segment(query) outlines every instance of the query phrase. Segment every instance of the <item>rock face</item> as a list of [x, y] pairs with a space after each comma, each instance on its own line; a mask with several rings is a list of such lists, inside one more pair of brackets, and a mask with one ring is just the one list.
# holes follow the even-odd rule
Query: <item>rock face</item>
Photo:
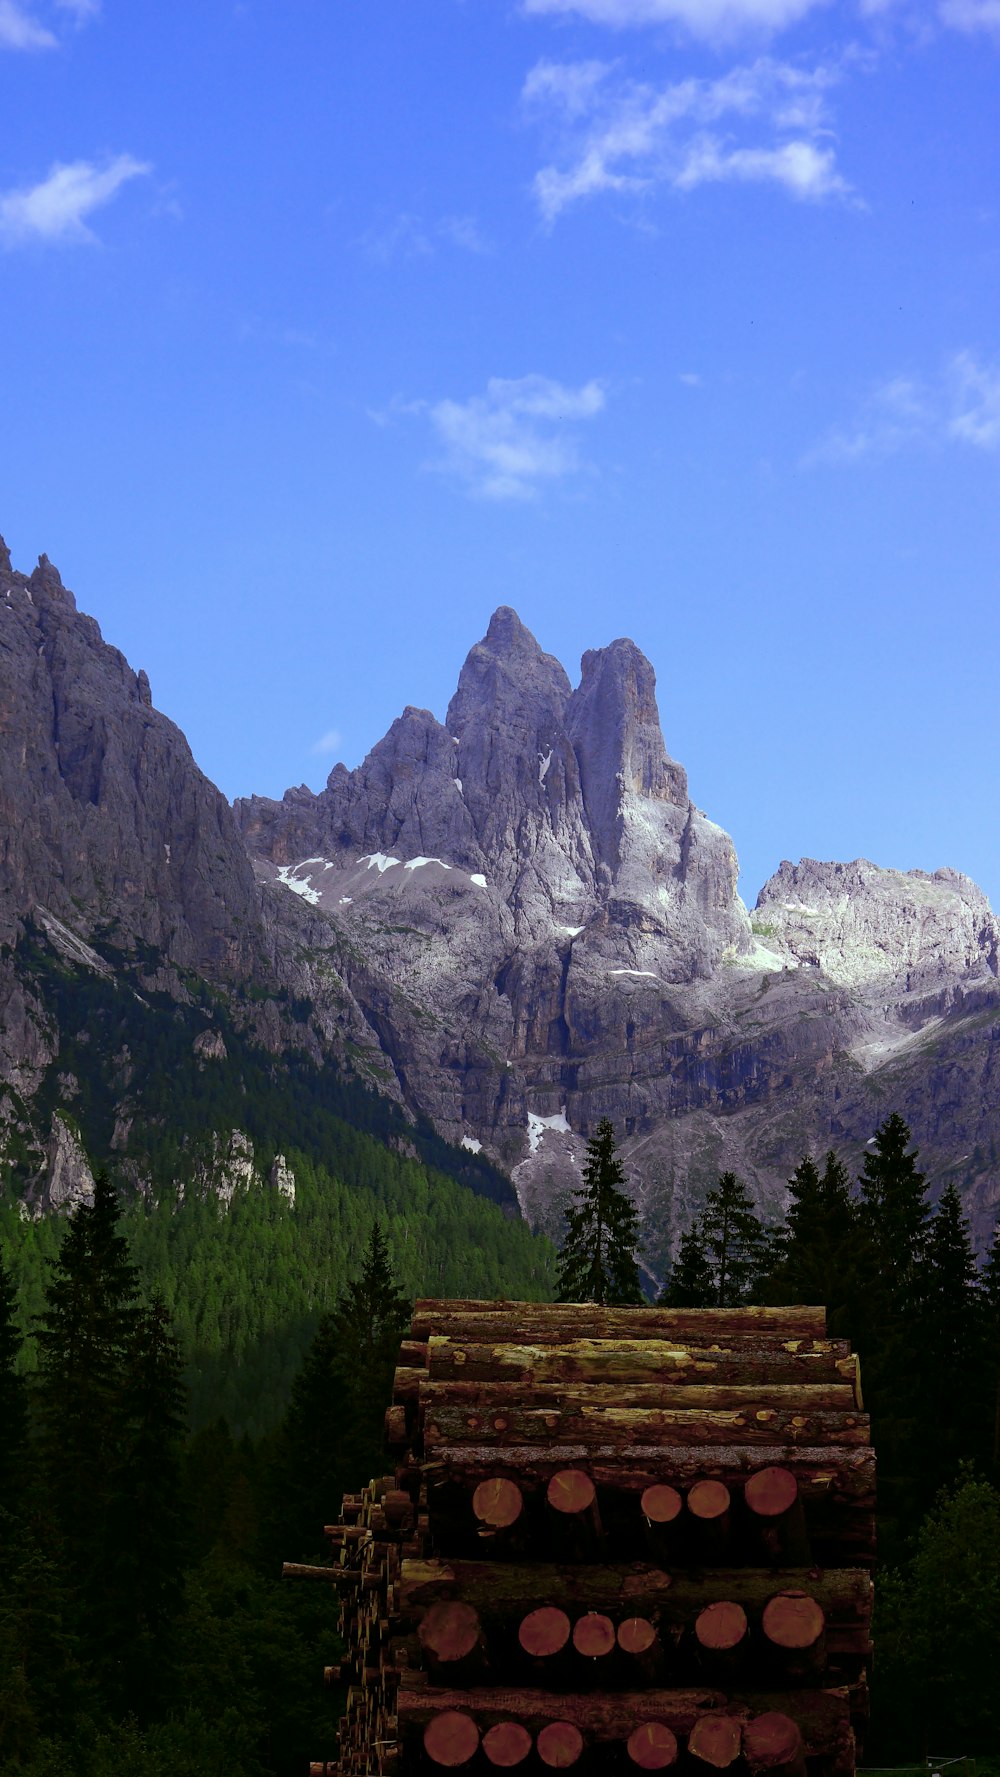
[[271, 1188], [277, 1191], [290, 1205], [294, 1206], [296, 1195], [296, 1184], [294, 1172], [287, 1162], [284, 1155], [280, 1153], [275, 1156], [270, 1170], [269, 1181]]
[[57, 1111], [52, 1115], [46, 1172], [33, 1207], [36, 1216], [53, 1211], [70, 1212], [82, 1203], [92, 1205], [94, 1197], [94, 1177], [80, 1139], [71, 1123]]
[[[148, 680], [102, 640], [44, 556], [31, 576], [14, 573], [0, 544], [0, 1146], [4, 1155], [32, 1153], [37, 1200], [64, 1201], [87, 1184], [50, 1112], [71, 1090], [54, 1006], [71, 1004], [61, 986], [42, 1005], [39, 969], [109, 994], [130, 956], [132, 1000], [205, 1007], [206, 1028], [193, 1041], [207, 1089], [232, 1065], [209, 1008], [221, 994], [231, 1020], [277, 1057], [293, 1048], [334, 1069], [344, 1061], [467, 1150], [509, 1170], [525, 1214], [555, 1227], [560, 1195], [577, 1179], [586, 1139], [604, 1115], [615, 1123], [643, 1213], [654, 1271], [723, 1167], [736, 1169], [774, 1206], [800, 1153], [834, 1146], [853, 1163], [888, 1109], [907, 1116], [935, 1185], [954, 1176], [985, 1239], [1000, 1199], [1000, 928], [979, 890], [955, 871], [901, 874], [864, 862], [782, 864], [749, 915], [739, 899], [733, 841], [689, 800], [686, 774], [664, 748], [652, 666], [628, 639], [585, 653], [577, 686], [506, 606], [468, 655], [444, 722], [409, 706], [355, 772], [336, 766], [321, 794], [292, 789], [278, 802], [253, 797], [230, 808], [196, 767], [182, 734], [153, 707]], [[226, 1127], [205, 1164], [203, 1185], [226, 1203], [256, 1175], [250, 1138]], [[105, 1140], [133, 1166], [142, 1090], [122, 1052]], [[276, 1159], [270, 1183], [291, 1201], [295, 1180]], [[32, 943], [46, 954], [21, 966]]]
[[523, 1211], [555, 1225], [554, 1203], [578, 1176], [584, 1141], [603, 1115], [615, 1122], [641, 1196], [654, 1261], [684, 1226], [723, 1166], [743, 1172], [772, 1205], [802, 1151], [834, 1145], [856, 1160], [888, 1107], [907, 1114], [933, 1177], [956, 1167], [981, 1235], [990, 1228], [1000, 1188], [996, 1078], [1000, 1050], [999, 927], [980, 891], [954, 871], [900, 874], [867, 863], [782, 865], [749, 916], [738, 897], [733, 842], [689, 801], [686, 775], [663, 745], [652, 667], [630, 640], [585, 653], [577, 688], [506, 607], [468, 656], [443, 726], [429, 712], [409, 707], [354, 773], [338, 764], [319, 796], [299, 788], [277, 802], [251, 797], [235, 810], [261, 882], [273, 897], [292, 893], [325, 918], [345, 981], [390, 1060], [402, 1093], [453, 1140], [481, 1146], [513, 1171]]

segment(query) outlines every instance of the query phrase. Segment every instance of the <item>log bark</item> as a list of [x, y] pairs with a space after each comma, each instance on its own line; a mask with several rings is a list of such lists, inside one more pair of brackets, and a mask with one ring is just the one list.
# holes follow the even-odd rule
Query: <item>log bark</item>
[[411, 1328], [411, 1339], [422, 1342], [432, 1336], [457, 1332], [467, 1340], [509, 1336], [512, 1328], [519, 1339], [550, 1330], [560, 1337], [572, 1336], [577, 1329], [582, 1336], [607, 1338], [654, 1337], [714, 1343], [739, 1335], [783, 1341], [826, 1339], [826, 1309], [800, 1306], [772, 1308], [698, 1309], [613, 1308], [590, 1304], [560, 1304], [424, 1301], [416, 1302]]
[[778, 1344], [759, 1343], [744, 1350], [685, 1344], [660, 1340], [574, 1338], [550, 1346], [511, 1343], [475, 1344], [432, 1335], [427, 1342], [429, 1380], [518, 1381], [525, 1385], [561, 1382], [629, 1383], [661, 1381], [671, 1383], [728, 1384], [855, 1382], [856, 1360], [842, 1341], [818, 1340], [795, 1342], [791, 1351]]
[[522, 1382], [452, 1379], [431, 1381], [425, 1372], [414, 1372], [423, 1378], [418, 1385], [421, 1415], [425, 1418], [438, 1408], [455, 1407], [474, 1412], [503, 1411], [524, 1407], [553, 1410], [612, 1407], [705, 1409], [715, 1411], [734, 1409], [751, 1413], [770, 1407], [789, 1412], [851, 1412], [856, 1406], [852, 1385], [847, 1381], [745, 1384], [739, 1382], [719, 1384], [690, 1381], [660, 1383], [647, 1381], [606, 1384], [538, 1383], [526, 1393]]
[[869, 1417], [856, 1412], [791, 1410], [772, 1406], [762, 1391], [758, 1391], [748, 1406], [721, 1410], [682, 1407], [554, 1405], [475, 1409], [436, 1403], [424, 1406], [423, 1447], [428, 1460], [445, 1457], [450, 1446], [480, 1444], [495, 1448], [535, 1443], [546, 1445], [566, 1443], [603, 1447], [644, 1445], [693, 1446], [744, 1444], [827, 1446], [867, 1445], [870, 1441]]

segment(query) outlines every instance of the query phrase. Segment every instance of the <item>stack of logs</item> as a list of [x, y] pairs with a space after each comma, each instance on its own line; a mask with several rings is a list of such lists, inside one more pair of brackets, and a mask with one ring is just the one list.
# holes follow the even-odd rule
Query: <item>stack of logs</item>
[[420, 1301], [400, 1356], [386, 1428], [396, 1472], [344, 1501], [340, 1524], [327, 1527], [340, 1561], [341, 1626], [349, 1657], [327, 1677], [349, 1685], [336, 1764], [313, 1764], [313, 1777], [399, 1777], [454, 1768], [482, 1776], [507, 1766], [538, 1777], [548, 1768], [620, 1772], [665, 1771], [677, 1762], [690, 1777], [851, 1777], [866, 1715], [874, 1540], [874, 1464], [855, 1357], [846, 1341], [827, 1338], [823, 1309], [657, 1310], [568, 1305]]

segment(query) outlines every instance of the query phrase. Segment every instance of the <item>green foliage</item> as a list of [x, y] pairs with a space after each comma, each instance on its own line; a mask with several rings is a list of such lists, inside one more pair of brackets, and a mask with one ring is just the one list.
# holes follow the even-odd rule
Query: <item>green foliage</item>
[[17, 1367], [23, 1339], [17, 1320], [17, 1293], [13, 1279], [6, 1267], [3, 1252], [0, 1248], [0, 1428], [0, 1511], [14, 1509], [21, 1495], [27, 1426], [27, 1396], [25, 1382]]
[[729, 1308], [751, 1300], [767, 1262], [768, 1250], [767, 1236], [746, 1186], [733, 1172], [727, 1171], [720, 1175], [717, 1187], [708, 1193], [701, 1221], [701, 1233], [713, 1280], [713, 1305]]
[[917, 1538], [910, 1563], [881, 1577], [875, 1626], [879, 1658], [875, 1691], [875, 1730], [879, 1742], [895, 1755], [922, 1754], [948, 1746], [972, 1754], [994, 1750], [1000, 1738], [1000, 1697], [995, 1678], [1000, 1665], [1000, 1493], [966, 1468], [940, 1493]]
[[715, 1280], [701, 1225], [697, 1220], [682, 1236], [676, 1261], [672, 1267], [667, 1282], [658, 1299], [658, 1306], [679, 1307], [708, 1307], [713, 1304], [716, 1294]]
[[638, 1243], [638, 1213], [624, 1190], [624, 1172], [617, 1155], [613, 1125], [605, 1118], [588, 1144], [582, 1183], [566, 1213], [567, 1232], [559, 1260], [559, 1297], [560, 1301], [632, 1305], [643, 1302], [635, 1253]]

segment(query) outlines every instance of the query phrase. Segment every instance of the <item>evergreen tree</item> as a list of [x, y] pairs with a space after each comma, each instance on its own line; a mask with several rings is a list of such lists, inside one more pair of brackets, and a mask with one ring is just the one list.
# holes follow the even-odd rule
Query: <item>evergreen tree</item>
[[926, 1178], [916, 1167], [917, 1151], [906, 1152], [911, 1133], [903, 1118], [894, 1111], [879, 1128], [864, 1158], [860, 1180], [860, 1215], [873, 1245], [879, 1277], [893, 1305], [915, 1307], [919, 1293], [918, 1274], [924, 1257], [930, 1213], [926, 1198]]
[[321, 1317], [317, 1331], [293, 1387], [273, 1466], [270, 1542], [275, 1553], [288, 1553], [289, 1538], [297, 1551], [308, 1552], [322, 1544], [322, 1526], [338, 1513], [342, 1492], [360, 1488], [384, 1466], [384, 1414], [389, 1401], [401, 1334], [410, 1320], [410, 1304], [395, 1283], [384, 1234], [377, 1220], [372, 1226], [360, 1275], [347, 1285], [334, 1311]]
[[114, 1190], [103, 1173], [96, 1178], [93, 1205], [80, 1204], [73, 1213], [54, 1262], [38, 1330], [39, 1364], [36, 1390], [41, 1452], [48, 1500], [67, 1575], [91, 1637], [100, 1641], [106, 1606], [104, 1581], [117, 1534], [114, 1498], [109, 1486], [109, 1471], [125, 1435], [122, 1405], [123, 1381], [136, 1333], [138, 1315], [136, 1274], [119, 1228], [119, 1207]]
[[768, 1239], [745, 1184], [731, 1170], [720, 1175], [717, 1187], [708, 1193], [702, 1220], [703, 1237], [714, 1277], [714, 1305], [721, 1307], [737, 1306], [749, 1300], [766, 1267], [769, 1251]]
[[567, 1231], [559, 1261], [558, 1300], [566, 1302], [591, 1301], [600, 1304], [635, 1305], [644, 1301], [635, 1254], [638, 1241], [638, 1213], [624, 1189], [624, 1172], [616, 1150], [613, 1124], [604, 1118], [588, 1144], [583, 1179], [566, 1214]]
[[681, 1238], [677, 1257], [666, 1283], [657, 1301], [657, 1306], [678, 1307], [709, 1307], [715, 1299], [715, 1281], [700, 1223], [696, 1220]]
[[926, 1484], [951, 1476], [959, 1459], [981, 1446], [984, 1356], [982, 1319], [977, 1274], [969, 1226], [954, 1182], [949, 1184], [941, 1197], [927, 1236], [921, 1290], [920, 1339], [925, 1356], [921, 1386], [936, 1436], [927, 1454]]
[[16, 1292], [0, 1249], [0, 1429], [0, 1512], [12, 1512], [20, 1501], [26, 1448], [27, 1420], [27, 1393], [24, 1379], [17, 1371], [17, 1361], [23, 1341], [16, 1322]]
[[188, 1545], [181, 1499], [180, 1437], [185, 1424], [186, 1399], [179, 1346], [162, 1299], [157, 1296], [136, 1318], [123, 1376], [119, 1412], [122, 1436], [109, 1465], [108, 1489], [114, 1528], [104, 1579], [103, 1644], [93, 1649], [103, 1674], [105, 1693], [144, 1721], [155, 1716], [165, 1699], [173, 1651], [173, 1629], [183, 1604], [183, 1568]]
[[852, 1201], [848, 1173], [831, 1149], [827, 1154], [822, 1175], [810, 1156], [804, 1156], [790, 1179], [786, 1228], [777, 1241], [775, 1261], [766, 1284], [765, 1297], [775, 1303], [799, 1302], [826, 1306], [831, 1326], [849, 1318], [854, 1278], [860, 1259], [856, 1212]]
[[985, 1392], [984, 1409], [986, 1437], [984, 1443], [994, 1470], [1000, 1470], [1000, 1223], [999, 1221], [982, 1271], [980, 1286], [983, 1321], [985, 1367]]

